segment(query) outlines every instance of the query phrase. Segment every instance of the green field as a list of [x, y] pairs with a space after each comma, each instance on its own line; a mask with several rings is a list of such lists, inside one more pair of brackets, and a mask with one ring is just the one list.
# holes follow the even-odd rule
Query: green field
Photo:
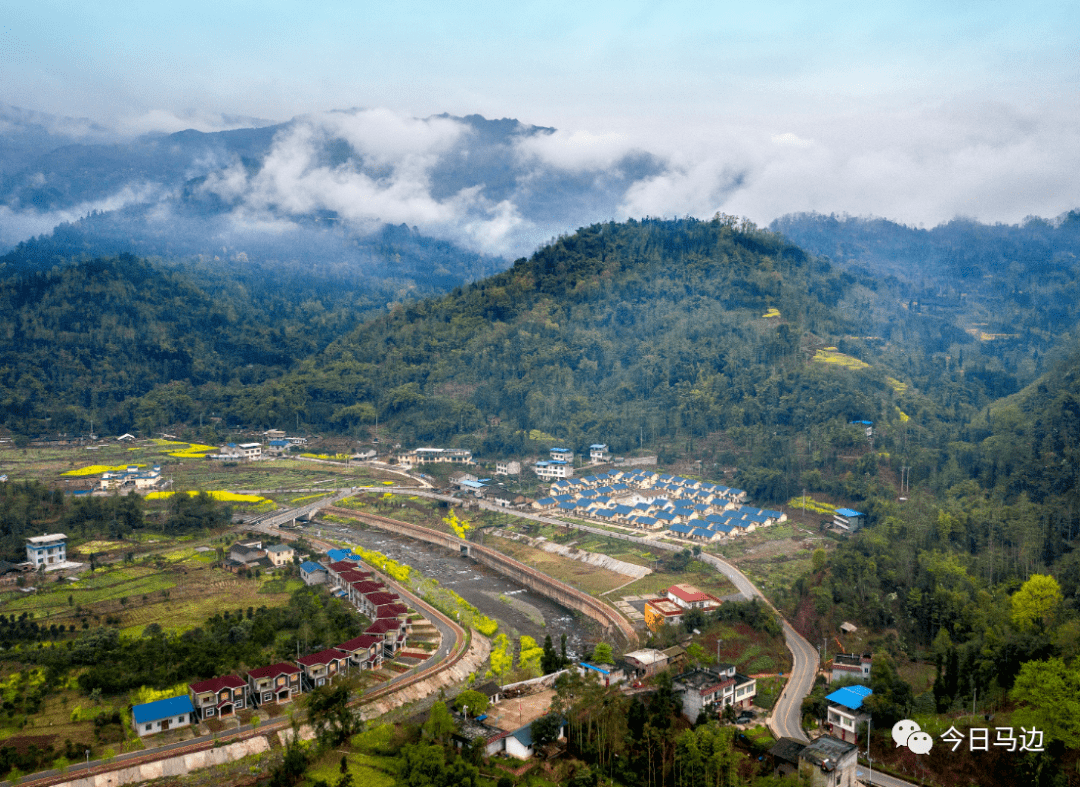
[[197, 553], [192, 545], [164, 551], [165, 565], [159, 569], [150, 557], [135, 563], [118, 563], [81, 574], [77, 582], [46, 582], [34, 593], [24, 593], [16, 589], [0, 594], [0, 612], [7, 614], [31, 613], [36, 621], [81, 627], [84, 620], [90, 628], [103, 624], [107, 616], [125, 633], [141, 633], [146, 626], [156, 622], [167, 631], [182, 631], [198, 625], [224, 608], [284, 605], [292, 591], [303, 583], [299, 580], [246, 579], [210, 565], [217, 559], [214, 552]]
[[173, 480], [177, 488], [197, 490], [308, 487], [320, 482], [328, 482], [326, 486], [375, 484], [398, 477], [368, 468], [305, 461], [298, 459], [277, 459], [229, 466], [200, 457], [176, 457], [169, 454], [184, 446], [158, 444], [143, 440], [134, 445], [110, 443], [92, 447], [4, 449], [0, 451], [0, 467], [12, 481], [32, 480], [59, 484], [66, 488], [98, 487], [99, 475], [79, 476], [63, 476], [67, 472], [95, 465], [122, 466], [133, 464], [148, 466], [160, 465], [164, 476]]

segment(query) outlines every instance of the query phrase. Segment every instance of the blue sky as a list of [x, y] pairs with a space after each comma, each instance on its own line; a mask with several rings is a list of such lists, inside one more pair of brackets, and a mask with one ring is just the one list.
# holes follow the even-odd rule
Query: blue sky
[[[719, 206], [763, 221], [788, 210], [871, 212], [914, 223], [939, 221], [960, 213], [988, 220], [1017, 220], [1027, 213], [1049, 214], [1080, 205], [1080, 130], [1080, 3], [937, 2], [901, 3], [801, 2], [448, 3], [122, 2], [0, 2], [0, 103], [96, 120], [130, 131], [224, 128], [254, 117], [280, 122], [296, 115], [352, 107], [386, 108], [408, 116], [481, 114], [558, 127], [590, 145], [648, 149], [681, 162], [687, 173], [709, 156], [712, 169], [632, 208], [701, 213]], [[758, 172], [767, 190], [723, 203], [701, 182], [725, 167]], [[892, 184], [887, 199], [873, 191], [879, 177]], [[953, 182], [943, 190], [932, 181], [944, 168]]]

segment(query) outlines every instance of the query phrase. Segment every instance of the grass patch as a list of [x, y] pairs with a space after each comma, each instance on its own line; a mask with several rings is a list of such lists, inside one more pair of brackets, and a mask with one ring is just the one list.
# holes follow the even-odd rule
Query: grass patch
[[570, 559], [506, 539], [491, 539], [486, 544], [515, 559], [583, 591], [595, 596], [624, 584], [632, 578], [628, 576]]

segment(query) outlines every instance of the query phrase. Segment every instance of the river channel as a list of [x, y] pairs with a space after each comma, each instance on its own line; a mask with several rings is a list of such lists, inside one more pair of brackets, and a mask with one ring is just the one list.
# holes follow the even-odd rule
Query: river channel
[[542, 645], [546, 635], [550, 635], [554, 644], [558, 649], [561, 636], [566, 633], [568, 656], [575, 657], [600, 639], [599, 627], [591, 620], [574, 614], [566, 608], [462, 555], [374, 528], [342, 526], [320, 523], [310, 528], [316, 533], [331, 534], [367, 549], [377, 551], [452, 589], [484, 614], [500, 622], [500, 631], [507, 633], [515, 644], [517, 635], [529, 635]]

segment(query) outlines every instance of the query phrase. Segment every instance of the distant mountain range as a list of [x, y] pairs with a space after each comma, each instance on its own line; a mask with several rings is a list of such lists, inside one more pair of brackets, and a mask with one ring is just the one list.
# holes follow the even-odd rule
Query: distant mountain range
[[91, 123], [0, 107], [0, 252], [65, 222], [64, 236], [77, 253], [188, 256], [322, 262], [353, 257], [357, 266], [370, 264], [368, 255], [353, 252], [382, 227], [406, 225], [417, 235], [449, 243], [459, 251], [462, 279], [469, 280], [485, 274], [484, 264], [472, 269], [478, 257], [506, 257], [531, 251], [549, 239], [588, 222], [614, 217], [630, 186], [663, 170], [663, 164], [648, 153], [633, 154], [597, 165], [563, 166], [543, 145], [556, 131], [511, 119], [489, 120], [479, 116], [408, 119], [380, 110], [354, 110], [299, 117], [282, 124], [209, 133], [191, 130], [124, 140]]

